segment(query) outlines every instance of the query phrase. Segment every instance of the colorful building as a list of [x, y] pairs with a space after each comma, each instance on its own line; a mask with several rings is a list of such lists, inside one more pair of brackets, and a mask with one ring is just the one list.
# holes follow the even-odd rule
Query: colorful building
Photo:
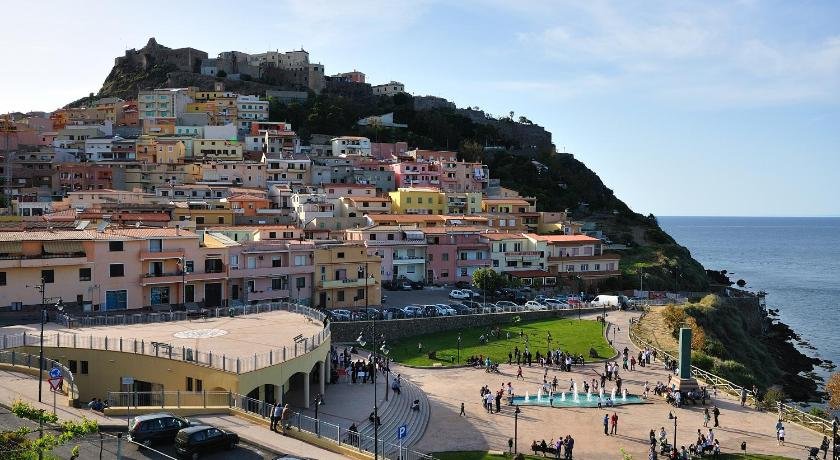
[[318, 308], [362, 308], [366, 304], [370, 306], [379, 306], [381, 302], [381, 260], [379, 256], [368, 254], [368, 248], [361, 242], [349, 242], [344, 244], [328, 243], [320, 243], [314, 251], [314, 306]]
[[399, 188], [393, 192], [389, 192], [392, 205], [392, 212], [396, 214], [445, 214], [447, 207], [444, 201], [445, 195], [437, 189], [423, 188]]

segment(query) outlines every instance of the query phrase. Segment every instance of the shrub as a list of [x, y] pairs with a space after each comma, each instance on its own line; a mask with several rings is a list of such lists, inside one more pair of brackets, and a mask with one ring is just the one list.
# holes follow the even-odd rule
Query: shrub
[[785, 398], [784, 393], [780, 390], [775, 388], [771, 388], [765, 393], [761, 399], [761, 405], [765, 410], [772, 411], [778, 409], [778, 403], [783, 402]]
[[711, 371], [714, 366], [714, 359], [701, 351], [692, 352], [692, 364], [702, 369], [707, 371]]
[[740, 385], [745, 386], [751, 386], [755, 380], [751, 372], [742, 364], [732, 360], [726, 360], [715, 363], [712, 372], [713, 373]]
[[666, 326], [675, 337], [679, 328], [679, 327], [683, 325], [686, 319], [686, 313], [682, 308], [672, 305], [668, 305], [663, 309], [662, 316]]
[[809, 414], [814, 416], [828, 419], [830, 416], [829, 412], [819, 407], [812, 407], [808, 412]]
[[703, 350], [706, 354], [719, 358], [724, 360], [728, 358], [728, 354], [726, 348], [720, 340], [713, 338], [707, 338], [704, 345]]

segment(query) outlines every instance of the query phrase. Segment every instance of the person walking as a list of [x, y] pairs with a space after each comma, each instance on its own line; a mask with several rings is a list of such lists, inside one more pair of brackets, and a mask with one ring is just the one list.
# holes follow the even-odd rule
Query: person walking
[[524, 380], [521, 364], [518, 368], [516, 378], [517, 380], [521, 379]]
[[740, 397], [740, 401], [741, 407], [744, 407], [746, 405], [747, 395], [746, 389], [743, 387], [741, 388]]
[[609, 436], [609, 424], [610, 418], [609, 414], [605, 414], [603, 418], [603, 422], [604, 434]]
[[719, 408], [715, 405], [712, 412], [714, 419], [714, 427], [719, 427], [719, 418], [720, 412]]
[[282, 408], [279, 402], [276, 402], [272, 410], [271, 419], [271, 423], [270, 427], [271, 431], [276, 431], [279, 420], [282, 413]]
[[460, 413], [459, 415], [465, 417], [465, 406], [464, 402], [461, 402]]
[[508, 365], [512, 365], [512, 361], [513, 357], [512, 352], [509, 351], [508, 356]]
[[287, 402], [284, 406], [280, 416], [280, 431], [282, 434], [286, 434], [286, 428], [288, 420], [291, 414], [291, 411]]
[[573, 458], [574, 439], [571, 435], [567, 435], [568, 443], [565, 445], [566, 449], [565, 458], [568, 460], [572, 460]]
[[708, 428], [708, 424], [710, 420], [710, 415], [708, 407], [704, 408], [704, 422], [703, 426]]
[[783, 426], [777, 431], [778, 442], [780, 446], [784, 446], [785, 444], [785, 430]]
[[614, 412], [612, 416], [611, 417], [611, 429], [610, 433], [614, 435], [617, 435], [618, 415]]
[[503, 392], [504, 391], [500, 390], [496, 393], [495, 398], [495, 412], [498, 413], [500, 412], [500, 404], [503, 394]]

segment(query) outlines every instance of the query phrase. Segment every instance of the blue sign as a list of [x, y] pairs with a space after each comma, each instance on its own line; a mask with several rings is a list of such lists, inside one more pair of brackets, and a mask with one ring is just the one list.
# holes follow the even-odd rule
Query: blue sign
[[407, 425], [402, 425], [398, 427], [398, 431], [397, 438], [400, 440], [404, 439], [407, 435]]
[[62, 377], [62, 373], [60, 369], [55, 367], [54, 367], [50, 369], [49, 374], [50, 378], [58, 378]]

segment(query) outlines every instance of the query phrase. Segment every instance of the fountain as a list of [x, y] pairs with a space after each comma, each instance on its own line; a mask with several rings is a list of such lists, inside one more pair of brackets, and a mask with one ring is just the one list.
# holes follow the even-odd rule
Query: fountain
[[576, 403], [579, 400], [577, 383], [575, 382], [573, 382], [573, 399]]
[[626, 388], [622, 390], [622, 400], [625, 401], [627, 400], [627, 392]]
[[613, 388], [611, 392], [611, 400], [614, 401], [616, 400], [616, 388]]
[[526, 391], [524, 399], [525, 402], [528, 402], [530, 398], [529, 396], [529, 392], [527, 391]]
[[542, 400], [542, 388], [541, 386], [538, 390], [537, 396], [537, 400], [538, 402]]
[[599, 387], [599, 396], [602, 401], [604, 398], [604, 390], [602, 386], [600, 389]]
[[561, 401], [564, 402], [566, 401], [565, 392], [561, 392]]
[[592, 396], [590, 391], [587, 391], [586, 396], [587, 401], [591, 401], [592, 399], [591, 395]]

